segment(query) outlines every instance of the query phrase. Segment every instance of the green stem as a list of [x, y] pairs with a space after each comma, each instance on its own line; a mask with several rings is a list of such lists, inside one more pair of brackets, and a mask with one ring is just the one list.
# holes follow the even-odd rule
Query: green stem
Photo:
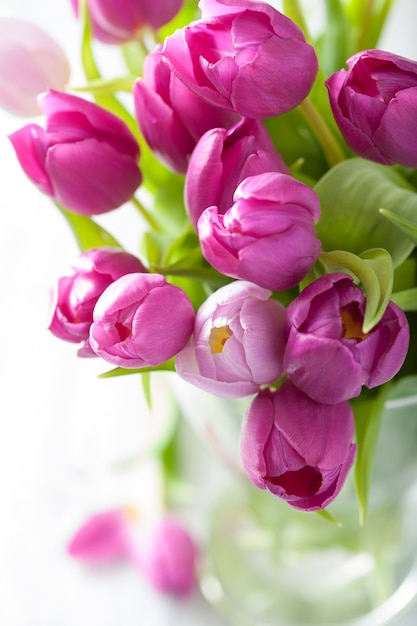
[[149, 212], [134, 195], [131, 199], [132, 203], [142, 216], [145, 220], [152, 230], [161, 232], [161, 228], [156, 221], [152, 217]]
[[[82, 19], [82, 24], [81, 57], [84, 73], [88, 82], [103, 81], [102, 76], [94, 57], [92, 46], [92, 28], [86, 0], [81, 0], [80, 7], [80, 15]], [[126, 109], [114, 95], [110, 94], [101, 95], [96, 93], [94, 96], [96, 103], [107, 109], [123, 120], [139, 143], [140, 144], [142, 140], [135, 118]]]
[[357, 49], [358, 51], [362, 50], [367, 47], [368, 33], [369, 33], [372, 21], [374, 0], [367, 0], [363, 9], [363, 16], [361, 25], [361, 29], [359, 35], [357, 45]]
[[344, 153], [331, 130], [317, 108], [310, 99], [306, 98], [299, 106], [301, 112], [308, 123], [320, 145], [330, 166], [334, 165], [346, 159]]

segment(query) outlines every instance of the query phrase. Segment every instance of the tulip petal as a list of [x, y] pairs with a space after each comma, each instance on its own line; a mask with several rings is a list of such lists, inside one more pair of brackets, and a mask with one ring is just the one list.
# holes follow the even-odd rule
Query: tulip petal
[[[129, 157], [119, 153], [111, 146], [95, 138], [91, 138], [85, 141], [67, 144], [60, 144], [50, 148], [47, 154], [45, 165], [53, 183], [55, 197], [59, 203], [69, 210], [85, 215], [93, 215], [103, 213], [118, 207], [130, 199], [142, 180], [142, 175], [136, 163]], [[96, 167], [99, 162], [100, 168]]]

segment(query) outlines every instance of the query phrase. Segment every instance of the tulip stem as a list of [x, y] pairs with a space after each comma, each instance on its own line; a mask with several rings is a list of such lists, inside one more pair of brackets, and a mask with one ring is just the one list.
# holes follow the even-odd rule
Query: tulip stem
[[301, 112], [313, 131], [315, 136], [321, 147], [330, 166], [336, 165], [338, 163], [345, 160], [345, 156], [333, 133], [317, 108], [310, 99], [306, 98], [299, 106]]
[[149, 212], [137, 198], [134, 195], [131, 199], [132, 203], [142, 216], [153, 231], [162, 231], [158, 224], [150, 214]]

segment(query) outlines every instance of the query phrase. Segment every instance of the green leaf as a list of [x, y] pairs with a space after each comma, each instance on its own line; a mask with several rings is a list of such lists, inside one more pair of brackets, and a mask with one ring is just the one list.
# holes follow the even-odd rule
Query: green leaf
[[352, 408], [354, 413], [355, 423], [355, 430], [357, 446], [357, 453], [355, 467], [355, 482], [360, 514], [360, 523], [363, 524], [365, 520], [368, 506], [369, 494], [371, 483], [373, 463], [374, 459], [376, 446], [378, 439], [385, 402], [390, 384], [386, 384], [378, 388], [378, 394], [369, 396], [363, 394], [358, 398], [351, 401]]
[[175, 371], [175, 358], [172, 358], [161, 364], [160, 365], [141, 368], [134, 368], [130, 369], [118, 367], [114, 369], [101, 374], [97, 377], [104, 379], [133, 374], [142, 374], [150, 372], [165, 371]]
[[395, 303], [404, 311], [409, 312], [413, 311], [417, 311], [417, 288], [413, 288], [394, 293], [391, 297], [391, 300]]
[[294, 174], [298, 178], [305, 175], [316, 181], [327, 171], [328, 165], [323, 152], [306, 119], [299, 109], [297, 108], [282, 115], [265, 120], [264, 124], [268, 131], [276, 150], [282, 157], [288, 166], [296, 162], [302, 163], [302, 167]]
[[120, 47], [126, 67], [131, 75], [137, 77], [142, 76], [143, 68], [143, 64], [148, 53], [144, 45], [142, 40], [135, 39], [122, 44]]
[[391, 258], [388, 252], [383, 249], [366, 250], [359, 256], [344, 250], [338, 250], [327, 253], [320, 253], [319, 261], [324, 267], [327, 273], [346, 270], [358, 279], [361, 284], [366, 296], [366, 306], [362, 332], [367, 333], [380, 321], [391, 296], [393, 281], [393, 270]]
[[143, 372], [141, 376], [142, 388], [147, 405], [150, 411], [151, 409], [152, 411], [152, 407], [151, 384], [151, 373], [149, 372]]
[[[178, 175], [165, 168], [157, 173], [158, 179], [158, 184], [148, 187], [152, 194], [152, 210], [160, 225], [161, 229], [175, 236], [180, 236], [189, 225], [189, 220], [186, 214], [184, 204], [184, 176]], [[145, 176], [149, 165], [143, 165]]]
[[401, 230], [412, 241], [417, 245], [417, 214], [409, 216], [408, 219], [401, 216], [401, 207], [399, 207], [396, 213], [383, 208], [380, 209], [380, 214], [382, 215]]
[[394, 270], [394, 276], [393, 293], [406, 290], [412, 288], [417, 285], [417, 259], [413, 254], [401, 265]]
[[207, 267], [193, 267], [190, 263], [190, 257], [189, 257], [172, 265], [162, 266], [152, 265], [151, 268], [154, 272], [159, 273], [165, 276], [171, 276], [189, 278], [201, 282], [205, 282], [209, 284], [213, 287], [218, 288], [226, 284], [230, 283], [232, 279], [221, 274], [209, 266]]
[[351, 23], [345, 10], [344, 3], [339, 0], [325, 0], [326, 16], [326, 27], [317, 42], [317, 51], [321, 66], [326, 77], [345, 66], [346, 61], [353, 53], [353, 43]]
[[158, 32], [159, 38], [163, 41], [166, 37], [170, 35], [177, 29], [187, 25], [192, 21], [200, 18], [201, 14], [199, 9], [197, 0], [185, 0], [180, 11], [173, 19], [170, 23], [162, 27]]
[[356, 35], [356, 40], [354, 52], [378, 47], [378, 42], [387, 18], [394, 0], [350, 0], [347, 4], [346, 9], [352, 24], [352, 30]]
[[113, 94], [118, 91], [122, 91], [131, 93], [133, 86], [134, 78], [129, 76], [122, 77], [107, 79], [100, 78], [98, 79], [92, 80], [85, 85], [77, 87], [78, 86], [71, 86], [71, 91], [82, 92], [86, 92], [90, 93], [94, 96], [99, 96]]
[[201, 265], [203, 260], [199, 239], [196, 233], [190, 227], [178, 237], [174, 239], [166, 251], [163, 261], [165, 264], [174, 266], [178, 262], [183, 265], [185, 259], [188, 257], [190, 258], [188, 265]]
[[410, 183], [392, 168], [358, 158], [345, 160], [331, 168], [316, 184], [315, 189], [319, 197], [321, 206], [321, 218], [316, 227], [317, 236], [322, 242], [323, 250], [345, 250], [358, 255], [370, 248], [383, 248], [390, 253], [395, 268], [407, 258], [414, 248], [414, 243], [399, 229], [393, 228], [391, 223], [379, 212], [382, 207], [408, 220], [417, 213], [417, 194]]
[[331, 523], [337, 526], [342, 526], [341, 522], [340, 522], [332, 515], [326, 510], [322, 509], [324, 510], [317, 510], [316, 513], [321, 517]]
[[141, 251], [147, 260], [149, 265], [149, 266], [156, 266], [162, 265], [164, 259], [167, 251], [172, 243], [172, 237], [167, 233], [152, 231], [147, 231], [142, 235], [141, 246]]
[[[387, 251], [383, 249], [374, 249], [362, 252], [361, 257], [373, 271], [377, 278], [380, 289], [380, 296], [378, 302], [375, 302], [373, 313], [366, 311], [364, 322], [364, 332], [369, 332], [380, 320], [386, 308], [391, 297], [393, 284], [393, 267], [391, 257]], [[365, 290], [368, 299], [368, 291]]]
[[105, 246], [122, 247], [113, 236], [87, 216], [79, 215], [68, 211], [57, 203], [54, 203], [69, 224], [81, 251], [83, 252], [92, 248]]

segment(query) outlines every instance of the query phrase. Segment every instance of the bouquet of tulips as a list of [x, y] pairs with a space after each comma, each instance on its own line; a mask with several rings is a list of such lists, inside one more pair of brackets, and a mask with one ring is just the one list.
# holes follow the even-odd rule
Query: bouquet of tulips
[[[30, 123], [9, 136], [25, 174], [54, 202], [70, 225], [80, 246], [80, 255], [54, 287], [49, 330], [60, 339], [78, 344], [78, 356], [99, 358], [113, 366], [105, 376], [137, 373], [147, 386], [151, 372], [174, 371], [189, 384], [228, 400], [251, 397], [241, 425], [241, 461], [249, 481], [300, 510], [322, 512], [336, 498], [353, 466], [361, 514], [364, 518], [371, 479], [372, 455], [386, 393], [394, 378], [417, 375], [415, 358], [409, 346], [417, 308], [416, 254], [417, 232], [417, 63], [376, 48], [391, 2], [326, 1], [327, 27], [314, 38], [300, 1], [284, 1], [280, 11], [266, 0], [141, 0], [71, 0], [82, 27], [82, 57], [87, 83], [79, 88], [68, 88], [65, 61], [56, 49], [55, 66], [41, 76], [46, 85], [36, 86], [37, 102], [28, 101], [27, 111], [40, 106], [45, 124]], [[116, 209], [128, 201], [137, 206], [142, 245], [135, 256], [121, 248], [115, 236], [102, 228], [94, 217]], [[73, 545], [75, 553], [95, 554], [93, 527], [105, 527], [120, 552], [120, 534], [126, 515], [96, 518]], [[125, 76], [108, 77], [99, 71], [94, 52], [96, 42], [123, 50]], [[177, 589], [188, 588], [186, 576]]]

